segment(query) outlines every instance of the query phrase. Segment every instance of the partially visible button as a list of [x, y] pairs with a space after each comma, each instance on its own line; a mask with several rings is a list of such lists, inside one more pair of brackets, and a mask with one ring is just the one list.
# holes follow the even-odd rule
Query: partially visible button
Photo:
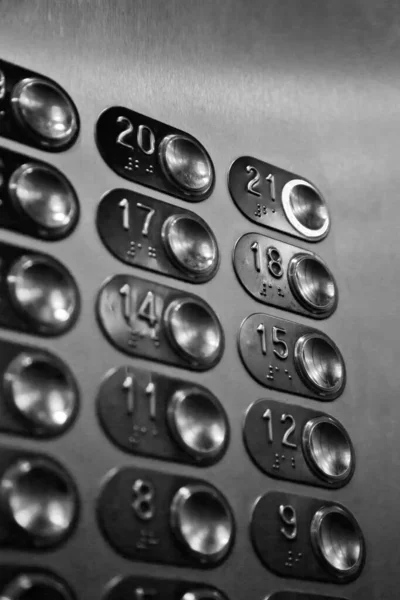
[[162, 167], [168, 178], [179, 188], [184, 192], [191, 194], [205, 194], [211, 187], [214, 180], [214, 173], [212, 163], [205, 149], [198, 142], [193, 139], [180, 134], [173, 134], [164, 138], [159, 147], [159, 155]]
[[172, 344], [182, 357], [190, 363], [205, 368], [210, 367], [215, 364], [222, 354], [224, 342], [222, 328], [216, 315], [204, 301], [191, 297], [174, 300], [166, 309], [164, 318], [167, 332]]
[[51, 546], [56, 544], [68, 534], [74, 524], [77, 513], [78, 505], [76, 491], [70, 478], [64, 470], [50, 459], [44, 458], [22, 458], [14, 463], [5, 471], [0, 483], [0, 500], [7, 515], [13, 523], [30, 537], [35, 545]]
[[226, 415], [219, 401], [211, 394], [204, 389], [195, 387], [178, 389], [169, 401], [167, 413], [169, 426], [174, 438], [183, 449], [199, 461], [215, 459], [223, 453], [228, 441], [228, 424]]
[[58, 579], [51, 575], [42, 573], [24, 573], [19, 575], [6, 585], [4, 589], [0, 591], [0, 595], [1, 600], [73, 600], [73, 596], [63, 583]]
[[181, 487], [176, 493], [172, 502], [170, 512], [171, 526], [177, 538], [183, 545], [189, 553], [203, 563], [216, 563], [223, 559], [231, 549], [234, 538], [234, 522], [232, 513], [226, 500], [215, 488], [207, 484], [192, 484]]
[[57, 261], [48, 256], [36, 254], [22, 256], [13, 263], [7, 276], [7, 284], [11, 299], [15, 307], [23, 316], [33, 323], [35, 329], [45, 334], [59, 334], [69, 328], [76, 316], [79, 306], [79, 299], [77, 287], [69, 271]]
[[171, 259], [175, 264], [179, 268], [187, 274], [195, 278], [210, 276], [218, 268], [219, 256], [217, 241], [213, 233], [205, 221], [196, 215], [173, 215], [167, 219], [162, 228], [162, 238]]
[[225, 597], [221, 593], [216, 590], [209, 588], [200, 588], [195, 590], [186, 592], [182, 597], [181, 600], [225, 600]]
[[311, 389], [322, 396], [329, 396], [337, 394], [343, 389], [345, 382], [345, 368], [343, 359], [339, 350], [332, 340], [320, 332], [303, 335], [296, 341], [294, 352], [294, 358], [296, 367], [305, 384]]
[[21, 81], [13, 88], [11, 99], [14, 113], [20, 123], [25, 129], [30, 134], [44, 147], [60, 148], [67, 145], [76, 135], [78, 128], [78, 115], [72, 102], [64, 91], [53, 83], [39, 78], [29, 78]]
[[79, 210], [76, 194], [66, 178], [57, 170], [51, 167], [34, 163], [28, 163], [19, 167], [11, 176], [9, 182], [9, 193], [15, 207], [40, 228], [39, 233], [44, 237], [51, 237], [60, 236], [71, 230], [77, 221]]
[[63, 362], [50, 354], [36, 351], [27, 351], [17, 355], [8, 366], [3, 377], [3, 383], [6, 397], [18, 414], [29, 422], [38, 433], [49, 434], [57, 434], [65, 430], [71, 422], [76, 414], [78, 401], [77, 387], [71, 372]]

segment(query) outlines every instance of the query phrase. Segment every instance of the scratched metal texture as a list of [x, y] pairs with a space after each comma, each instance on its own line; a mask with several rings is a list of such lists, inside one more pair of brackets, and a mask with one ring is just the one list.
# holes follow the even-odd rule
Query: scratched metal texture
[[[74, 273], [82, 294], [82, 312], [75, 329], [61, 338], [49, 341], [4, 331], [0, 336], [52, 349], [72, 367], [82, 392], [82, 410], [71, 432], [52, 442], [22, 440], [1, 434], [1, 440], [15, 447], [48, 452], [58, 458], [73, 474], [83, 501], [81, 520], [76, 533], [64, 547], [43, 556], [29, 552], [0, 551], [1, 563], [28, 563], [55, 568], [76, 590], [79, 598], [98, 600], [107, 581], [120, 574], [172, 576], [218, 585], [233, 600], [261, 600], [271, 593], [285, 588], [357, 599], [388, 600], [398, 596], [400, 512], [397, 505], [400, 492], [400, 402], [398, 290], [400, 276], [399, 193], [400, 57], [400, 12], [398, 0], [220, 0], [98, 0], [0, 0], [0, 56], [58, 80], [72, 96], [81, 115], [82, 129], [77, 145], [65, 153], [51, 155], [2, 140], [3, 145], [53, 163], [70, 178], [81, 200], [81, 220], [71, 237], [51, 245], [2, 230], [2, 239], [55, 254]], [[345, 586], [282, 579], [266, 570], [255, 555], [248, 534], [249, 513], [257, 497], [271, 489], [310, 495], [310, 487], [268, 478], [254, 466], [244, 449], [241, 432], [244, 413], [249, 404], [262, 396], [319, 409], [317, 402], [265, 390], [252, 380], [241, 364], [235, 343], [241, 320], [261, 306], [244, 291], [234, 275], [230, 257], [235, 242], [242, 234], [258, 228], [239, 212], [229, 197], [226, 180], [230, 163], [241, 154], [254, 156], [310, 178], [325, 194], [332, 214], [332, 229], [326, 240], [316, 245], [298, 242], [324, 258], [336, 276], [341, 299], [336, 314], [319, 326], [339, 344], [347, 365], [348, 379], [345, 393], [328, 407], [350, 432], [357, 454], [356, 474], [347, 488], [335, 491], [314, 488], [316, 496], [345, 503], [357, 516], [366, 536], [368, 554], [366, 568], [359, 580]], [[145, 194], [145, 188], [121, 180], [101, 159], [94, 142], [95, 120], [103, 109], [111, 105], [123, 105], [189, 132], [203, 142], [213, 158], [218, 181], [210, 199], [191, 207], [211, 225], [219, 241], [222, 263], [215, 280], [195, 288], [219, 313], [227, 337], [224, 359], [209, 373], [191, 373], [161, 365], [158, 370], [205, 385], [220, 398], [227, 411], [233, 431], [230, 448], [221, 462], [200, 472], [192, 467], [127, 456], [107, 440], [95, 417], [95, 396], [104, 373], [129, 361], [105, 340], [95, 320], [95, 296], [105, 278], [116, 273], [135, 273], [135, 269], [120, 263], [103, 247], [95, 228], [96, 205], [107, 191], [121, 185]], [[109, 469], [125, 465], [149, 466], [173, 473], [202, 476], [221, 488], [231, 501], [238, 525], [236, 546], [228, 561], [212, 572], [129, 562], [113, 552], [98, 530], [94, 507], [100, 484]], [[293, 316], [267, 306], [265, 312], [285, 318]], [[150, 272], [147, 278], [171, 285], [171, 281]], [[192, 285], [176, 281], [176, 288], [192, 290]], [[131, 360], [137, 367], [149, 367], [144, 360]], [[171, 202], [171, 198], [151, 191], [152, 196]]]

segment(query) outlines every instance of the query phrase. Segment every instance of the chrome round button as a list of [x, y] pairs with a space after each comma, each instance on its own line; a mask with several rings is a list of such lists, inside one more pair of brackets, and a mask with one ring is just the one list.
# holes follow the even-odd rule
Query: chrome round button
[[310, 420], [306, 424], [303, 430], [302, 441], [303, 449], [307, 462], [312, 470], [322, 479], [330, 483], [342, 483], [349, 480], [353, 473], [355, 460], [354, 451], [349, 435], [340, 422], [329, 416], [321, 416]]
[[353, 576], [361, 570], [364, 560], [365, 546], [362, 532], [354, 516], [346, 508], [336, 505], [332, 505], [319, 509], [314, 516], [311, 523], [311, 540], [314, 551], [325, 567], [338, 576]]
[[76, 195], [72, 187], [64, 176], [54, 168], [40, 164], [28, 163], [21, 166], [11, 175], [8, 186], [10, 196], [16, 209], [38, 226], [43, 237], [59, 236], [71, 230], [77, 221], [79, 209]]
[[203, 194], [211, 188], [214, 178], [214, 173], [211, 161], [205, 149], [195, 140], [180, 134], [174, 134], [168, 136], [163, 139], [159, 147], [159, 158], [164, 171], [168, 178], [178, 187], [184, 192], [192, 194]]
[[75, 489], [70, 478], [64, 470], [51, 460], [43, 458], [29, 458], [25, 460], [19, 460], [7, 469], [0, 482], [0, 498], [3, 506], [12, 522], [24, 531], [39, 545], [53, 545], [60, 541], [69, 531], [72, 527], [77, 513], [77, 497]]
[[162, 228], [162, 238], [168, 254], [175, 265], [191, 277], [195, 278], [208, 277], [216, 271], [219, 261], [219, 255], [217, 241], [212, 231], [202, 219], [196, 215], [174, 215], [167, 219]]
[[57, 334], [63, 332], [71, 325], [77, 314], [79, 302], [78, 291], [75, 283], [70, 273], [57, 261], [45, 255], [34, 254], [22, 256], [14, 262], [9, 271], [7, 278], [7, 284], [12, 302], [21, 315], [31, 321], [40, 332], [50, 334]]
[[189, 297], [176, 300], [169, 305], [164, 316], [166, 331], [172, 344], [182, 357], [194, 366], [205, 368], [211, 367], [221, 356], [223, 349], [223, 332], [217, 317], [210, 307], [204, 302], [199, 299]]
[[288, 272], [288, 278], [291, 289], [293, 293], [298, 300], [305, 308], [314, 313], [323, 314], [332, 312], [337, 303], [338, 293], [336, 283], [332, 273], [324, 263], [317, 257], [306, 254], [300, 254], [293, 257], [289, 263]]
[[47, 353], [35, 351], [31, 352], [24, 352], [16, 356], [8, 366], [3, 377], [3, 382], [5, 394], [15, 410], [41, 433], [48, 434], [56, 434], [64, 431], [73, 419], [76, 413], [78, 401], [77, 388], [73, 376], [65, 364], [55, 357]]
[[229, 506], [223, 495], [211, 486], [204, 484], [192, 484], [180, 488], [174, 496], [171, 506], [170, 515], [172, 528], [177, 538], [193, 556], [201, 562], [214, 563], [218, 562], [227, 555], [232, 545], [234, 536], [234, 520]]
[[286, 183], [282, 190], [282, 204], [286, 218], [295, 229], [306, 238], [316, 241], [323, 238], [328, 232], [330, 224], [330, 219], [328, 209], [325, 200], [315, 187], [303, 180], [299, 179], [295, 179]]
[[298, 371], [305, 384], [311, 389], [322, 396], [330, 396], [335, 395], [342, 391], [345, 384], [345, 367], [343, 359], [339, 350], [332, 340], [320, 332], [305, 335], [298, 339], [295, 345], [294, 356], [295, 364]]
[[214, 589], [208, 588], [200, 588], [195, 590], [186, 592], [182, 597], [181, 600], [225, 600], [221, 593]]
[[73, 596], [63, 583], [52, 575], [39, 573], [24, 573], [19, 575], [6, 585], [2, 591], [0, 596], [1, 600], [73, 600]]
[[50, 81], [38, 78], [29, 78], [21, 81], [14, 87], [11, 98], [13, 111], [20, 124], [43, 146], [57, 148], [67, 145], [75, 136], [78, 130], [78, 116], [75, 108], [71, 100], [63, 90]]
[[228, 424], [226, 415], [219, 401], [211, 394], [204, 389], [196, 387], [177, 390], [170, 400], [167, 412], [169, 426], [174, 438], [183, 449], [199, 461], [215, 459], [223, 453], [228, 440]]

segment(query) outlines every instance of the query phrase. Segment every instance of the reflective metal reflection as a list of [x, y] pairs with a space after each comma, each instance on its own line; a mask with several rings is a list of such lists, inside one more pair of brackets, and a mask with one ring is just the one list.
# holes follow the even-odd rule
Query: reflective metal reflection
[[51, 234], [63, 234], [75, 224], [78, 214], [78, 204], [76, 196], [72, 188], [64, 176], [56, 170], [47, 166], [33, 163], [29, 163], [21, 166], [13, 173], [9, 181], [9, 192], [13, 202], [17, 209], [34, 222], [38, 226]]
[[229, 552], [234, 537], [234, 524], [232, 514], [224, 497], [214, 488], [208, 485], [194, 484], [181, 487], [173, 498], [170, 515], [172, 528], [178, 538], [192, 554], [202, 562], [216, 562], [220, 560]]
[[304, 381], [306, 385], [316, 392], [322, 395], [330, 395], [338, 393], [343, 387], [345, 382], [345, 369], [343, 359], [338, 348], [328, 337], [321, 333], [311, 333], [303, 336], [297, 340], [294, 353], [295, 363], [300, 375]]
[[310, 420], [306, 424], [303, 431], [302, 439], [305, 456], [309, 465], [316, 474], [323, 479], [329, 482], [342, 481], [350, 478], [354, 469], [354, 450], [349, 435], [341, 424], [334, 418], [327, 416], [322, 416]]
[[202, 194], [208, 191], [212, 185], [214, 176], [212, 165], [210, 160], [204, 148], [197, 142], [190, 138], [180, 134], [174, 134], [168, 136], [162, 140], [159, 149], [159, 155], [162, 166], [167, 176], [182, 190], [192, 194]]
[[325, 566], [334, 573], [339, 576], [348, 576], [356, 574], [361, 568], [363, 563], [364, 549], [364, 542], [361, 530], [354, 516], [347, 510], [340, 506], [334, 505], [321, 508], [314, 516], [311, 523], [311, 537], [314, 550]]
[[200, 588], [195, 590], [186, 592], [182, 597], [181, 600], [224, 600], [224, 597], [217, 591], [210, 588]]
[[296, 230], [307, 238], [316, 240], [320, 239], [326, 235], [328, 231], [330, 223], [330, 219], [328, 209], [324, 199], [318, 191], [309, 183], [300, 179], [294, 179], [285, 184], [282, 191], [282, 204], [287, 219]]
[[18, 311], [25, 317], [32, 321], [36, 328], [45, 333], [59, 333], [67, 329], [75, 317], [78, 309], [78, 292], [72, 276], [61, 264], [47, 256], [31, 254], [20, 257], [10, 268], [7, 278], [8, 289], [13, 303]]
[[171, 398], [168, 408], [168, 423], [175, 439], [185, 451], [198, 459], [214, 458], [222, 452], [227, 442], [228, 426], [226, 415], [221, 405], [215, 397], [200, 388], [194, 387], [185, 389], [177, 390]]
[[294, 294], [301, 304], [310, 311], [322, 314], [331, 312], [337, 302], [337, 287], [333, 275], [327, 267], [319, 258], [305, 254], [300, 254], [293, 257], [289, 264], [288, 273], [289, 284]]
[[9, 583], [5, 587], [1, 593], [1, 600], [73, 600], [72, 595], [62, 582], [51, 575], [50, 574], [34, 573], [24, 573], [17, 576]]
[[217, 269], [219, 256], [217, 242], [213, 233], [206, 223], [196, 215], [173, 215], [165, 222], [162, 232], [162, 237], [168, 253], [172, 261], [181, 269], [185, 272], [194, 277], [205, 276], [209, 275]]
[[60, 541], [72, 527], [77, 510], [77, 499], [75, 490], [69, 477], [59, 466], [49, 459], [41, 458], [31, 458], [24, 460], [19, 460], [7, 469], [0, 482], [0, 495], [1, 501], [11, 519], [18, 527], [22, 529], [39, 544], [52, 545]]
[[73, 419], [77, 408], [77, 389], [72, 375], [66, 365], [52, 355], [40, 352], [23, 352], [15, 357], [5, 371], [3, 380], [6, 396], [20, 415], [29, 421], [39, 432], [48, 433], [55, 433], [63, 431]]
[[59, 147], [67, 144], [75, 135], [78, 128], [78, 118], [73, 104], [64, 92], [57, 86], [50, 82], [37, 78], [29, 78], [21, 81], [16, 85], [12, 93], [12, 106], [15, 115], [19, 121], [43, 146]]

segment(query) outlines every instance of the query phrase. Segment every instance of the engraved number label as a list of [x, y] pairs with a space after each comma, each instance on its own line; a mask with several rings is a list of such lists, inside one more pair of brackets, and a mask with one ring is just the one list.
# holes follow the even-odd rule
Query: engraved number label
[[[152, 155], [155, 150], [155, 136], [152, 130], [147, 125], [140, 125], [138, 128], [136, 139], [138, 147], [145, 155]], [[125, 127], [118, 135], [115, 142], [133, 151], [136, 150], [134, 146], [126, 141], [126, 138], [130, 139], [130, 136], [134, 134], [134, 127], [128, 118], [124, 116], [119, 116], [117, 119], [117, 123], [122, 123]]]
[[140, 520], [147, 521], [152, 519], [155, 515], [155, 491], [152, 482], [139, 479], [137, 479], [132, 486], [132, 492], [133, 496], [132, 507], [136, 515]]
[[[266, 252], [267, 268], [270, 274], [275, 278], [281, 278], [284, 273], [282, 265], [282, 256], [278, 249], [272, 246], [267, 248]], [[250, 247], [254, 257], [254, 267], [256, 272], [260, 272], [263, 266], [262, 263], [262, 256], [260, 246], [258, 242], [253, 242]]]
[[250, 165], [246, 166], [246, 172], [252, 175], [251, 179], [248, 182], [246, 188], [248, 193], [250, 193], [258, 197], [261, 197], [261, 193], [257, 190], [256, 191], [255, 187], [259, 182], [261, 177], [260, 174], [256, 168]]
[[138, 317], [148, 322], [150, 327], [154, 327], [158, 320], [156, 315], [155, 304], [155, 296], [152, 291], [148, 291], [144, 299], [139, 308], [138, 313]]
[[[137, 203], [136, 207], [146, 212], [144, 219], [142, 228], [141, 233], [144, 237], [148, 237], [150, 225], [153, 217], [156, 211], [152, 208], [148, 206], [141, 203]], [[130, 229], [130, 212], [129, 201], [125, 197], [117, 204], [122, 210], [122, 223], [123, 229], [128, 230]]]
[[275, 180], [275, 176], [271, 174], [270, 174], [266, 177], [266, 181], [269, 183], [270, 189], [270, 196], [272, 201], [275, 201], [276, 197]]
[[[280, 419], [281, 423], [290, 422], [290, 426], [285, 432], [282, 438], [281, 443], [282, 445], [290, 448], [297, 449], [297, 445], [289, 440], [289, 437], [295, 432], [296, 424], [295, 420], [292, 415], [288, 414], [282, 414]], [[268, 443], [273, 443], [273, 434], [272, 413], [271, 409], [267, 409], [261, 417], [267, 422], [267, 435]]]
[[295, 540], [297, 537], [297, 517], [296, 512], [293, 506], [289, 505], [279, 505], [279, 516], [283, 524], [280, 530], [283, 536], [288, 540]]
[[[278, 336], [286, 334], [286, 330], [273, 326], [272, 329], [272, 344], [279, 347], [279, 349], [273, 347], [273, 352], [279, 359], [283, 360], [287, 359], [289, 352], [287, 343]], [[261, 323], [257, 328], [257, 333], [260, 335], [261, 351], [263, 355], [267, 355], [267, 347], [266, 330], [264, 324]]]
[[4, 98], [5, 97], [6, 87], [6, 82], [4, 73], [0, 70], [0, 100]]

